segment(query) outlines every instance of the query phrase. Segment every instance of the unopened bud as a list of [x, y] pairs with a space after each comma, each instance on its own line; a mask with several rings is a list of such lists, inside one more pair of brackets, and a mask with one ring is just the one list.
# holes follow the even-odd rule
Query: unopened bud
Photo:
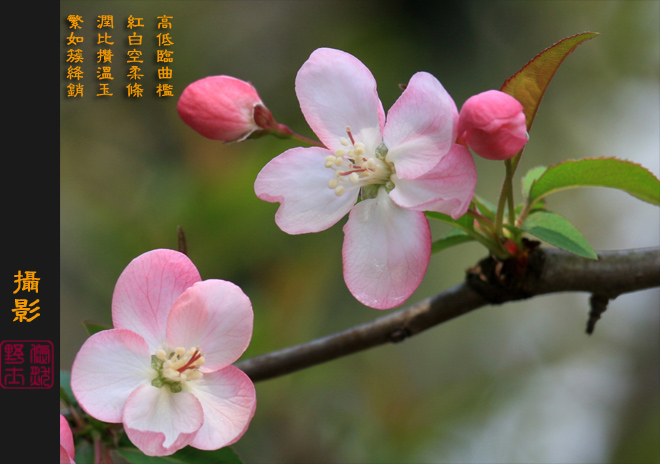
[[513, 97], [503, 92], [495, 90], [490, 90], [470, 97], [464, 104], [459, 114], [458, 133], [458, 142], [466, 144], [478, 155], [490, 160], [504, 160], [515, 156], [525, 145], [529, 138], [526, 127], [526, 120], [522, 105]]
[[187, 86], [182, 93], [177, 104], [177, 110], [179, 115], [184, 122], [200, 134], [208, 138], [227, 142], [244, 140], [255, 131], [262, 128], [255, 122], [255, 107], [265, 108], [255, 88], [249, 83], [233, 77], [221, 75], [207, 77], [194, 82]]

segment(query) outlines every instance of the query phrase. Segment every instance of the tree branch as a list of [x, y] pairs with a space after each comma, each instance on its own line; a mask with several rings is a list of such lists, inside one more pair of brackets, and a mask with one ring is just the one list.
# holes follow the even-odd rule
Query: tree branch
[[396, 343], [430, 328], [487, 305], [523, 299], [544, 294], [572, 291], [590, 292], [602, 299], [612, 299], [622, 294], [660, 286], [660, 247], [634, 250], [603, 252], [598, 254], [598, 261], [583, 258], [564, 251], [551, 249], [545, 250], [539, 249], [531, 253], [529, 271], [522, 277], [506, 281], [482, 273], [482, 267], [486, 267], [490, 258], [482, 261], [479, 266], [469, 270], [466, 281], [430, 298], [367, 323], [308, 342], [241, 361], [235, 366], [244, 371], [253, 381], [267, 380], [386, 343]]

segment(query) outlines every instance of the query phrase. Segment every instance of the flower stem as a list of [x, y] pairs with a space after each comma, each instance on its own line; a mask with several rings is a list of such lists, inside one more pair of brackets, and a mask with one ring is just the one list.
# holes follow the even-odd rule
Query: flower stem
[[101, 439], [99, 435], [98, 434], [94, 434], [94, 464], [103, 464], [103, 455]]
[[492, 221], [475, 210], [471, 208], [467, 210], [467, 213], [474, 217], [479, 223], [479, 225], [491, 232], [494, 232], [494, 225]]
[[501, 247], [493, 241], [489, 240], [480, 234], [475, 232], [473, 233], [469, 233], [468, 235], [472, 236], [474, 239], [483, 245], [495, 256], [501, 259], [507, 259], [510, 255], [505, 251], [503, 251]]
[[75, 406], [71, 405], [70, 405], [68, 409], [76, 425], [77, 430], [78, 429], [83, 429], [86, 425], [85, 421], [84, 420], [78, 411], [77, 411]]
[[506, 190], [508, 203], [508, 220], [510, 225], [514, 225], [515, 221], [514, 201], [513, 196], [513, 190], [512, 183], [513, 175], [515, 171], [512, 164], [511, 159], [505, 160], [506, 174], [505, 183], [504, 185]]
[[479, 233], [477, 230], [472, 231], [464, 229], [465, 232], [488, 249], [495, 256], [502, 259], [506, 259], [508, 256], [507, 252], [503, 249], [495, 231], [495, 225], [491, 220], [472, 209], [468, 209], [467, 213], [474, 217], [479, 223], [482, 229], [483, 233]]
[[[498, 242], [497, 237], [491, 232], [493, 239], [488, 238], [478, 231], [470, 228], [461, 226], [455, 223], [454, 226], [463, 231], [475, 240], [483, 245], [492, 252], [492, 254], [500, 258], [506, 258], [508, 255], [502, 248]], [[488, 219], [482, 216], [477, 212], [473, 210], [468, 210], [468, 213], [474, 216], [475, 214], [482, 217], [485, 221], [489, 222], [485, 223], [490, 231], [493, 228], [488, 223], [493, 224]]]
[[[503, 184], [498, 202], [495, 221], [495, 233], [498, 237], [502, 237], [502, 228], [504, 211], [505, 205], [507, 198], [507, 179], [505, 178], [504, 184]], [[505, 163], [506, 166], [506, 160]]]
[[503, 237], [503, 221], [505, 205], [507, 206], [508, 212], [508, 222], [513, 225], [515, 220], [515, 213], [513, 203], [513, 198], [512, 179], [514, 170], [510, 159], [505, 160], [506, 174], [498, 203], [496, 215], [495, 232], [499, 237]]
[[286, 137], [292, 137], [297, 139], [309, 145], [321, 147], [326, 148], [321, 142], [317, 141], [296, 133], [287, 126], [283, 124], [278, 123], [275, 131], [278, 135]]

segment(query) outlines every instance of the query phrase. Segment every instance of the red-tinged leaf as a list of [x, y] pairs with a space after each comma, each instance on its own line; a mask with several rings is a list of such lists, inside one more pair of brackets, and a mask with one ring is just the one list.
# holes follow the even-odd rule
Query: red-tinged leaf
[[504, 82], [501, 91], [513, 96], [523, 105], [528, 133], [530, 129], [542, 98], [553, 76], [565, 58], [580, 44], [600, 34], [598, 33], [587, 32], [566, 38], [546, 49], [540, 53], [509, 79]]

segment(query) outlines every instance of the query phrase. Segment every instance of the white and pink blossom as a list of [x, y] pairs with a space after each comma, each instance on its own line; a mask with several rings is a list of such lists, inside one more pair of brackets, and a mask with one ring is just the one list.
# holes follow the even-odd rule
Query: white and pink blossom
[[60, 464], [75, 464], [74, 460], [75, 456], [75, 449], [72, 431], [66, 418], [60, 413]]
[[484, 158], [492, 160], [505, 160], [514, 156], [528, 143], [529, 137], [526, 126], [526, 119], [522, 104], [514, 97], [498, 90], [489, 90], [473, 96], [468, 99], [461, 108], [458, 127], [459, 141], [468, 145], [475, 153]]
[[255, 192], [260, 199], [281, 204], [275, 216], [277, 225], [289, 235], [322, 231], [332, 226], [348, 213], [343, 248], [344, 278], [351, 293], [363, 304], [379, 309], [388, 309], [402, 304], [418, 287], [427, 269], [431, 251], [431, 234], [424, 211], [438, 211], [458, 218], [466, 212], [472, 199], [476, 182], [476, 170], [471, 154], [464, 146], [456, 144], [458, 113], [455, 103], [436, 78], [424, 71], [414, 74], [403, 92], [386, 116], [377, 92], [375, 79], [367, 67], [352, 55], [338, 50], [322, 48], [313, 52], [296, 75], [296, 91], [302, 112], [311, 128], [327, 148], [294, 148], [286, 151], [268, 163], [259, 174], [255, 183]]
[[235, 285], [226, 281], [210, 279], [202, 281], [196, 267], [184, 254], [171, 250], [160, 249], [145, 253], [134, 259], [120, 275], [113, 294], [112, 307], [113, 329], [101, 331], [91, 336], [80, 349], [72, 365], [71, 386], [79, 405], [90, 415], [100, 421], [123, 424], [128, 437], [145, 454], [155, 456], [168, 455], [187, 445], [206, 450], [218, 449], [235, 442], [244, 434], [255, 412], [256, 400], [254, 385], [248, 376], [231, 364], [239, 358], [250, 342], [253, 325], [253, 312], [249, 298]]

